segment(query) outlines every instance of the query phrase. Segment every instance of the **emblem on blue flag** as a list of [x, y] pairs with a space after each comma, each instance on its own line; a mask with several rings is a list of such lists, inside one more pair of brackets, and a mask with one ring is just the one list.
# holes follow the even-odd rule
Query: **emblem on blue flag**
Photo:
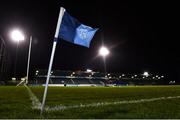
[[65, 11], [63, 16], [62, 21], [60, 28], [59, 37], [64, 40], [75, 44], [87, 47], [89, 47], [92, 39], [94, 35], [98, 29], [97, 28], [93, 28], [89, 26], [87, 26], [81, 23], [76, 19], [71, 16]]

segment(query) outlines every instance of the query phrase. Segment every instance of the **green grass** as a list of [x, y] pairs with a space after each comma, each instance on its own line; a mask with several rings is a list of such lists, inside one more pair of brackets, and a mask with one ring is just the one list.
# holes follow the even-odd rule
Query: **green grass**
[[[149, 119], [157, 118], [161, 119], [165, 118], [168, 119], [172, 119], [172, 118], [176, 119], [180, 118], [180, 99], [172, 99], [149, 102], [129, 104], [124, 104], [101, 106], [95, 107], [79, 108], [75, 108], [58, 111], [49, 111], [44, 113], [43, 116], [39, 116], [40, 112], [41, 111], [32, 109], [32, 103], [29, 97], [29, 95], [25, 87], [10, 87], [4, 86], [0, 88], [0, 118], [88, 118], [92, 119], [97, 118], [105, 118], [109, 119], [114, 118], [139, 118], [137, 119], [144, 118], [144, 119], [151, 118]], [[180, 86], [137, 86], [135, 87], [49, 87], [46, 105], [51, 107], [59, 105], [71, 106], [72, 105], [88, 104], [100, 102], [109, 102], [129, 100], [133, 100], [155, 98], [161, 97], [176, 96], [180, 96]], [[45, 87], [29, 87], [41, 102], [42, 100], [43, 92]]]

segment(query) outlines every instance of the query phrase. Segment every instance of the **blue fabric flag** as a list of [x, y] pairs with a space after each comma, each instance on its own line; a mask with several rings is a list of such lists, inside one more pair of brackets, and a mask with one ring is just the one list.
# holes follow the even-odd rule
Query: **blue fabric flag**
[[95, 29], [85, 25], [81, 23], [76, 19], [71, 16], [65, 11], [63, 16], [60, 28], [59, 37], [60, 38], [61, 38], [66, 41], [79, 45], [87, 47], [91, 46], [90, 45], [90, 43], [94, 35], [98, 29], [96, 27]]

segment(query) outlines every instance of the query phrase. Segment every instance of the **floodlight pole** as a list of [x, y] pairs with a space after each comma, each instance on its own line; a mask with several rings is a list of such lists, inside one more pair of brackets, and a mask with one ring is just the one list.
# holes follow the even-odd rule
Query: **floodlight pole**
[[106, 56], [103, 56], [104, 68], [105, 76], [107, 74], [107, 70], [106, 61]]
[[[51, 56], [50, 60], [49, 67], [47, 75], [46, 83], [44, 92], [43, 99], [41, 107], [41, 116], [42, 114], [43, 113], [46, 99], [48, 87], [49, 80], [52, 67], [54, 57], [57, 41], [58, 40], [54, 40], [53, 44], [52, 53], [51, 51]], [[56, 30], [55, 34], [54, 39], [57, 39], [58, 38], [59, 30], [60, 32], [60, 27], [62, 20], [65, 10], [62, 6], [60, 9], [59, 16], [56, 28]]]
[[16, 79], [16, 68], [17, 60], [18, 50], [19, 44], [19, 40], [17, 41], [16, 50], [15, 62], [14, 71], [14, 76]]
[[31, 52], [31, 48], [32, 40], [32, 36], [30, 36], [29, 51], [28, 55], [28, 59], [27, 68], [27, 73], [26, 84], [28, 84], [29, 71], [30, 58], [31, 56], [30, 57]]

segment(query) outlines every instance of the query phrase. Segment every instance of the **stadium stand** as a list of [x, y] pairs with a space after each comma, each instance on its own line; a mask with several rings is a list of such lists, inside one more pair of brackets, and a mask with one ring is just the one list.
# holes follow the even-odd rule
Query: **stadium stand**
[[[154, 75], [145, 76], [141, 74], [121, 74], [109, 73], [107, 74], [98, 72], [76, 71], [67, 71], [55, 70], [51, 72], [51, 75], [49, 84], [52, 86], [54, 85], [55, 86], [118, 86], [137, 85], [163, 85], [165, 84], [164, 80], [164, 76], [160, 76]], [[44, 85], [46, 81], [46, 77], [47, 71], [45, 70], [37, 70], [35, 74], [35, 76], [34, 80], [30, 81], [29, 85], [30, 84], [37, 85]]]

